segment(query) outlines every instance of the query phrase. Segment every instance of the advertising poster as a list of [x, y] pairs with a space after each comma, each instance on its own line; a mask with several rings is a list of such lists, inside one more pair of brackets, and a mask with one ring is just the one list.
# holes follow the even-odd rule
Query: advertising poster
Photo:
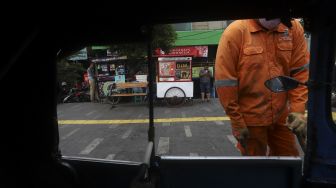
[[160, 76], [167, 77], [175, 76], [175, 62], [160, 62], [159, 65]]
[[183, 62], [176, 62], [176, 72], [175, 77], [176, 75], [176, 80], [183, 81], [191, 80], [190, 67], [190, 61], [187, 61]]
[[119, 75], [115, 76], [115, 82], [118, 83], [125, 83], [125, 75]]

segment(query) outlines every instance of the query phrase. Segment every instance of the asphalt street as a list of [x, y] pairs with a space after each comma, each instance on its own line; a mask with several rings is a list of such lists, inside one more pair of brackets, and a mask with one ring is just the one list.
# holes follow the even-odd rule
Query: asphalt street
[[[110, 104], [94, 103], [68, 103], [58, 105], [58, 112], [60, 143], [60, 148], [63, 156], [70, 156], [116, 160], [134, 161], [141, 162], [144, 156], [147, 143], [149, 109], [146, 104], [129, 102], [119, 104], [112, 109]], [[179, 107], [168, 107], [163, 104], [157, 104], [154, 108], [155, 136], [155, 150], [157, 155], [196, 156], [240, 156], [240, 153], [236, 147], [236, 140], [232, 135], [230, 122], [218, 100], [213, 98], [210, 102], [202, 102], [195, 100], [191, 103], [185, 104]]]

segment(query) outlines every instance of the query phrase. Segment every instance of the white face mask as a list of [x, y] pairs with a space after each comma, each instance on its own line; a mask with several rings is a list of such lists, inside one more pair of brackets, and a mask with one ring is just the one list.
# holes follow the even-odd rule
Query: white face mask
[[269, 30], [276, 28], [280, 23], [281, 22], [279, 18], [275, 19], [267, 20], [264, 18], [260, 19], [259, 18], [259, 23], [265, 28]]

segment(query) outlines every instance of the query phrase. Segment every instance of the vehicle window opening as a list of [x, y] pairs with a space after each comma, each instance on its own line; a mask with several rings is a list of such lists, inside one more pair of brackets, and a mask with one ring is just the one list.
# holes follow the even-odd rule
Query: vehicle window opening
[[[235, 20], [220, 20], [218, 21], [179, 23], [166, 25], [155, 25], [146, 28], [145, 35], [150, 36], [150, 43], [137, 43], [98, 45], [93, 45], [84, 47], [76, 53], [57, 62], [59, 90], [58, 119], [60, 129], [60, 147], [63, 155], [67, 155], [110, 160], [142, 161], [149, 140], [153, 142], [153, 154], [161, 156], [186, 156], [191, 157], [214, 156], [242, 156], [240, 140], [232, 129], [231, 120], [220, 102], [217, 86], [222, 85], [235, 86], [236, 80], [224, 79], [219, 82], [215, 79], [217, 73], [216, 66], [219, 44], [225, 30], [232, 24]], [[243, 50], [245, 59], [253, 55], [260, 57], [266, 51], [260, 46], [253, 46]], [[277, 46], [279, 53], [275, 60], [285, 59], [291, 45], [282, 43]], [[92, 63], [95, 92], [90, 93], [90, 75], [88, 70]], [[281, 37], [285, 41], [291, 36], [285, 28]], [[307, 42], [307, 49], [310, 48], [310, 33], [305, 33], [304, 38]], [[249, 68], [252, 72], [258, 69], [256, 63], [252, 63]], [[252, 73], [248, 70], [245, 74]], [[273, 96], [277, 94], [268, 94]]]

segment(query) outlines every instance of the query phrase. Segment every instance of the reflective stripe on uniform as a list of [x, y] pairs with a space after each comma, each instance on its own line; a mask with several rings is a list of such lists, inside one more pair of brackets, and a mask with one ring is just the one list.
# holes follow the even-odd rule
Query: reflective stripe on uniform
[[216, 80], [215, 82], [215, 86], [218, 87], [234, 86], [237, 86], [238, 85], [238, 81], [237, 80], [233, 80], [227, 79], [225, 80]]
[[297, 68], [293, 68], [290, 72], [290, 75], [293, 75], [302, 71], [306, 69], [309, 69], [309, 63], [308, 63], [303, 66]]

